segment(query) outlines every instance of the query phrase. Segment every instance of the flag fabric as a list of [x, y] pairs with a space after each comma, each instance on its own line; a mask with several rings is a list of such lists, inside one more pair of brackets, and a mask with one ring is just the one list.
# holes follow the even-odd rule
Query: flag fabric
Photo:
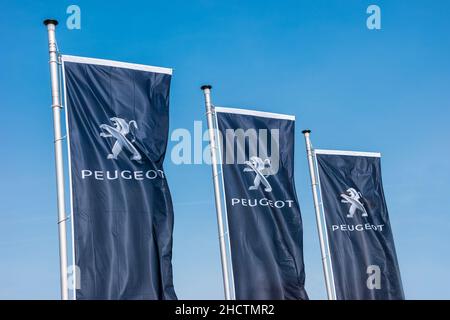
[[168, 69], [96, 59], [67, 56], [63, 56], [63, 68], [69, 151], [72, 229], [75, 262], [77, 269], [75, 283], [79, 283], [76, 293], [76, 299], [176, 299], [172, 278], [172, 246], [173, 212], [171, 197], [163, 167], [169, 127], [169, 93], [172, 70]]
[[295, 118], [291, 116], [247, 110], [215, 107], [219, 142], [220, 143], [223, 180], [234, 284], [236, 299], [254, 300], [259, 299], [309, 299], [304, 287], [305, 279], [303, 256], [303, 236], [301, 216], [294, 183], [294, 136]]
[[315, 150], [321, 195], [322, 197], [326, 231], [331, 258], [331, 267], [336, 299], [341, 300], [395, 300], [404, 299], [404, 295], [391, 227], [383, 189], [381, 171], [381, 155], [377, 153], [366, 153], [323, 150]]

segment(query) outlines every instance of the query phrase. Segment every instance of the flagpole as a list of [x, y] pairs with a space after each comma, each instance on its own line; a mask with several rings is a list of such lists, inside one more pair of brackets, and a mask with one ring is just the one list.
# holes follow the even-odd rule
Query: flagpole
[[214, 188], [215, 202], [218, 226], [218, 227], [221, 261], [225, 296], [225, 300], [231, 300], [228, 266], [224, 228], [222, 208], [220, 193], [220, 186], [218, 170], [217, 152], [217, 143], [215, 139], [214, 128], [213, 108], [211, 102], [211, 85], [205, 85], [200, 88], [204, 92], [208, 129], [209, 133], [213, 180]]
[[316, 220], [320, 243], [322, 263], [324, 272], [325, 282], [327, 292], [328, 300], [334, 300], [333, 296], [332, 285], [328, 267], [327, 262], [327, 256], [321, 214], [321, 210], [320, 210], [318, 193], [317, 189], [318, 185], [317, 180], [313, 157], [314, 157], [313, 150], [310, 138], [311, 130], [305, 130], [301, 132], [304, 134], [306, 146], [307, 156], [309, 167], [311, 182], [314, 205]]
[[61, 107], [59, 80], [58, 65], [58, 55], [56, 41], [55, 30], [58, 23], [56, 20], [48, 19], [43, 22], [47, 26], [49, 49], [49, 58], [51, 84], [52, 106], [54, 134], [55, 160], [57, 192], [57, 200], [59, 239], [60, 273], [61, 300], [68, 300], [67, 258], [66, 218], [65, 207], [63, 157], [62, 148], [63, 148], [61, 128]]

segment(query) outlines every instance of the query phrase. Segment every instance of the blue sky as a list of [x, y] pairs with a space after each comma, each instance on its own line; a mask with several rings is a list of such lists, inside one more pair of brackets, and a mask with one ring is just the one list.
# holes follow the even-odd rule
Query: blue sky
[[[450, 299], [450, 251], [450, 166], [449, 129], [450, 109], [450, 4], [447, 0], [421, 1], [404, 0], [232, 1], [128, 1], [124, 2], [76, 1], [5, 1], [0, 12], [1, 67], [0, 78], [1, 133], [0, 226], [0, 299], [57, 299], [59, 295], [58, 254], [52, 124], [46, 31], [42, 23], [43, 18], [54, 17], [61, 21], [56, 33], [62, 53], [175, 68], [171, 96], [171, 129], [182, 128], [193, 129], [195, 120], [204, 120], [204, 109], [200, 84], [213, 84], [213, 99], [216, 104], [296, 115], [296, 182], [304, 224], [306, 287], [311, 298], [322, 299], [326, 296], [323, 278], [303, 140], [301, 130], [310, 127], [315, 147], [381, 152], [384, 184], [406, 297], [410, 299]], [[206, 165], [173, 165], [168, 156], [165, 166], [175, 205], [174, 256], [174, 285], [180, 299], [217, 299], [223, 297], [210, 167]], [[380, 5], [382, 14], [382, 30], [372, 31], [366, 28], [366, 8], [371, 4]], [[65, 25], [66, 9], [72, 3], [81, 7], [81, 30], [68, 30]]]

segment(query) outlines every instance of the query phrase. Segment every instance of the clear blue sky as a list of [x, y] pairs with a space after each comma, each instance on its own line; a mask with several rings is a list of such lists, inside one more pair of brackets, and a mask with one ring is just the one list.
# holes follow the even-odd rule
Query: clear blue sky
[[[0, 105], [1, 109], [0, 248], [0, 298], [55, 299], [59, 297], [58, 255], [52, 125], [46, 31], [42, 23], [43, 18], [53, 17], [60, 20], [57, 36], [62, 53], [169, 67], [175, 68], [171, 96], [171, 128], [193, 128], [193, 120], [205, 120], [200, 84], [212, 83], [215, 104], [297, 115], [296, 148], [296, 183], [303, 216], [306, 272], [306, 287], [311, 298], [326, 298], [301, 129], [313, 129], [312, 139], [316, 147], [382, 152], [385, 189], [406, 296], [411, 299], [450, 298], [450, 146], [450, 2], [446, 0], [420, 1], [405, 0], [225, 1], [75, 1], [3, 1], [0, 13]], [[168, 156], [165, 166], [175, 205], [175, 222], [173, 258], [175, 287], [179, 298], [214, 299], [223, 297], [210, 167], [206, 165], [172, 165]], [[366, 7], [372, 3], [380, 5], [382, 12], [382, 31], [369, 31], [366, 27]], [[71, 4], [80, 5], [82, 17], [81, 30], [68, 30], [65, 25], [66, 9]]]

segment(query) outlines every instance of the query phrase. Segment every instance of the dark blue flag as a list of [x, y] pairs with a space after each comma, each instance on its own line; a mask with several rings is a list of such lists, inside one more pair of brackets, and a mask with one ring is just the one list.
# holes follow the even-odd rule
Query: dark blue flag
[[171, 69], [160, 68], [95, 59], [63, 56], [63, 66], [67, 112], [72, 205], [74, 258], [78, 271], [76, 275], [79, 287], [76, 291], [76, 299], [176, 299], [172, 281], [172, 267], [171, 262], [172, 248], [173, 212], [171, 197], [163, 167], [167, 141], [169, 121], [169, 93], [171, 77]]
[[336, 299], [341, 300], [387, 300], [404, 299], [403, 291], [393, 237], [383, 190], [381, 174], [380, 154], [319, 150], [315, 150], [317, 160], [321, 193], [331, 259], [331, 266], [334, 283]]
[[303, 258], [303, 236], [301, 215], [296, 193], [294, 179], [294, 117], [276, 114], [237, 109], [215, 108], [222, 149], [222, 163], [225, 198], [230, 240], [235, 292], [236, 299], [308, 299], [307, 293], [304, 288], [305, 276]]

